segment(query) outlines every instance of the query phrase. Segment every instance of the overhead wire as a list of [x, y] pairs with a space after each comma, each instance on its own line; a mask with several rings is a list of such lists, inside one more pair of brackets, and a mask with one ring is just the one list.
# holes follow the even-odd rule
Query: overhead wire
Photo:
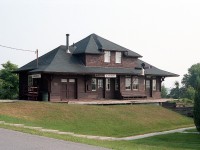
[[38, 48], [36, 51], [24, 49], [16, 48], [8, 46], [2, 45], [0, 45], [0, 47], [8, 48], [11, 49], [20, 51], [33, 52], [36, 54], [37, 67], [38, 69]]
[[24, 49], [16, 48], [8, 46], [2, 45], [0, 45], [0, 47], [2, 47], [16, 50], [21, 51], [33, 52], [37, 52], [36, 51]]

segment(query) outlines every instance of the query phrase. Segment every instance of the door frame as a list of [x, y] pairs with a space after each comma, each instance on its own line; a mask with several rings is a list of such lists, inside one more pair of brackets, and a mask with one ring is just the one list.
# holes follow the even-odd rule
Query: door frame
[[[60, 83], [61, 81], [60, 92], [61, 92], [60, 97], [61, 101], [71, 99], [77, 99], [77, 79], [75, 78], [61, 78], [61, 79]], [[71, 79], [75, 80], [74, 81], [74, 97], [73, 98], [69, 98], [69, 92], [72, 92], [68, 89], [70, 84], [72, 84], [68, 81]], [[66, 88], [65, 86], [66, 90], [63, 90], [63, 84], [65, 84]], [[63, 98], [63, 92], [66, 92], [64, 94], [66, 95], [64, 99]]]
[[[153, 90], [152, 92], [152, 79], [150, 78], [146, 78], [145, 81], [145, 90], [147, 95], [147, 93], [148, 91], [148, 93], [147, 97], [152, 97], [153, 92], [152, 94]], [[148, 90], [147, 92], [146, 83], [146, 82], [149, 81], [149, 90], [148, 88], [149, 92]]]

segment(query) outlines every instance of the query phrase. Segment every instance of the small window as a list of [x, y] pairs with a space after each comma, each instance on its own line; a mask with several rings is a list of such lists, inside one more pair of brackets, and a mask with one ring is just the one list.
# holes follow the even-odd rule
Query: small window
[[116, 52], [115, 59], [115, 63], [121, 63], [121, 52]]
[[106, 78], [106, 91], [110, 91], [110, 78]]
[[131, 77], [126, 77], [125, 80], [125, 89], [127, 90], [131, 90]]
[[133, 77], [132, 80], [132, 89], [134, 90], [138, 90], [139, 88], [139, 82], [138, 77]]
[[118, 80], [119, 79], [115, 78], [115, 90], [118, 91], [119, 89], [119, 85]]
[[153, 91], [156, 91], [156, 79], [153, 79], [153, 83], [152, 85], [153, 87], [152, 86]]
[[150, 89], [150, 80], [146, 80], [146, 89]]
[[68, 79], [61, 79], [61, 82], [65, 82], [66, 84], [67, 80]]
[[28, 89], [29, 91], [31, 86], [32, 88], [33, 84], [33, 80], [32, 75], [28, 75]]
[[110, 51], [104, 51], [104, 62], [110, 62]]
[[98, 79], [98, 88], [103, 88], [103, 79]]
[[92, 90], [92, 91], [96, 91], [96, 78], [92, 78], [92, 84], [91, 82]]
[[69, 79], [69, 82], [75, 82], [75, 79]]

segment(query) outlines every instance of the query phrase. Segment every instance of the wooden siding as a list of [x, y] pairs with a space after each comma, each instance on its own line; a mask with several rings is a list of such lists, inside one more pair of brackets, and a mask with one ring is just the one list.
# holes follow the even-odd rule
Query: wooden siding
[[20, 72], [19, 75], [19, 98], [20, 100], [24, 100], [28, 99], [27, 95], [28, 89], [28, 73], [26, 72]]

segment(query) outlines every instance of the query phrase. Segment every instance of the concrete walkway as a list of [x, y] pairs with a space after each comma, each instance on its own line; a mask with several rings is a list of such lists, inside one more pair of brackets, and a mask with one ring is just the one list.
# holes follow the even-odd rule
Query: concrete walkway
[[177, 129], [173, 130], [158, 132], [145, 134], [141, 135], [137, 135], [133, 136], [119, 138], [115, 137], [111, 137], [99, 136], [88, 135], [76, 134], [72, 132], [62, 132], [58, 130], [47, 129], [41, 128], [43, 127], [38, 127], [26, 126], [23, 124], [19, 124], [7, 123], [4, 121], [0, 121], [0, 124], [11, 126], [13, 126], [23, 128], [31, 129], [43, 132], [47, 132], [52, 133], [63, 135], [68, 135], [76, 137], [87, 138], [89, 139], [104, 140], [116, 141], [123, 140], [133, 140], [145, 138], [154, 136], [159, 135], [167, 134], [172, 133], [183, 132], [188, 129], [193, 129], [196, 127], [190, 127]]
[[128, 104], [158, 104], [164, 102], [171, 101], [171, 99], [141, 99], [135, 100], [137, 99], [133, 100], [108, 100], [102, 99], [104, 100], [91, 100], [93, 101], [85, 100], [81, 100], [73, 101], [75, 100], [70, 101], [70, 100], [66, 102], [69, 104], [74, 104], [89, 105], [118, 105], [123, 104], [121, 105]]
[[[82, 99], [78, 99], [80, 100], [75, 100], [59, 101], [55, 101], [55, 103], [61, 103], [72, 104], [89, 105], [124, 105], [128, 104], [126, 105], [139, 104], [158, 104], [164, 102], [170, 101], [173, 99], [141, 99], [125, 100], [120, 100], [106, 99], [98, 100]], [[26, 100], [0, 100], [0, 103], [7, 103], [20, 102], [24, 101], [29, 102]]]

